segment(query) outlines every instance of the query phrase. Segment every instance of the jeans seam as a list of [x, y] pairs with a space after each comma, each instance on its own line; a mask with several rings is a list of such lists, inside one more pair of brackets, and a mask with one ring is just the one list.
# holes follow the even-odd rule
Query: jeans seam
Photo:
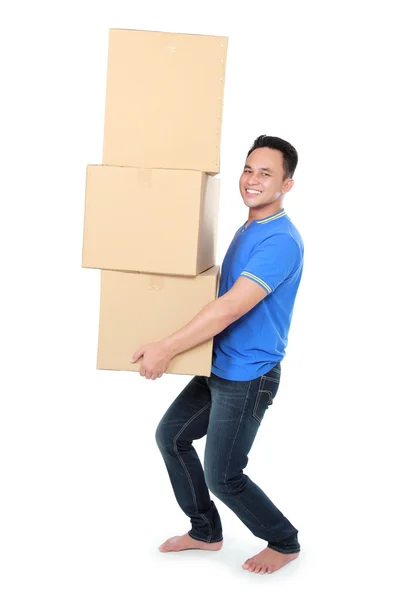
[[[228, 493], [248, 514], [252, 516], [255, 520], [264, 530], [268, 532], [268, 530], [263, 523], [259, 520], [257, 516], [253, 513], [240, 501], [238, 497], [233, 494], [229, 489], [228, 485], [226, 483], [227, 487], [227, 491]], [[268, 541], [268, 545], [270, 545], [268, 539], [265, 540]]]
[[191, 489], [193, 502], [194, 502], [195, 512], [198, 513], [198, 506], [194, 488], [193, 483], [188, 470], [183, 460], [178, 451], [177, 446], [177, 439], [189, 424], [203, 412], [211, 406], [211, 401], [206, 406], [202, 408], [199, 412], [194, 415], [183, 425], [181, 429], [176, 435], [173, 441], [174, 449], [179, 461], [183, 468], [189, 482], [190, 488]]
[[269, 399], [267, 402], [267, 406], [270, 406], [272, 403], [272, 394], [271, 390], [267, 390], [261, 389], [263, 390], [259, 390], [257, 396], [255, 405], [253, 411], [253, 416], [260, 424], [262, 423], [262, 419], [257, 415], [257, 411], [260, 401], [262, 392], [263, 393], [268, 393], [269, 397]]
[[212, 537], [212, 529], [210, 521], [209, 521], [205, 515], [200, 513], [200, 515], [206, 522], [209, 528], [209, 533], [210, 531], [207, 541], [210, 542]]
[[291, 554], [298, 553], [300, 552], [300, 548], [299, 550], [294, 550], [284, 551], [275, 547], [269, 543], [268, 542], [268, 547], [273, 550], [280, 553], [285, 554]]
[[235, 501], [239, 503], [245, 511], [249, 513], [261, 526], [264, 530], [268, 531], [264, 524], [245, 506], [241, 502], [230, 490], [226, 480], [226, 478], [230, 462], [234, 444], [238, 435], [241, 423], [243, 419], [243, 415], [246, 408], [250, 390], [251, 386], [251, 382], [250, 380], [247, 392], [245, 402], [243, 408], [241, 417], [238, 426], [237, 431], [234, 438], [229, 456], [227, 463], [227, 466], [223, 482], [226, 487], [228, 494], [235, 499]]
[[225, 484], [227, 488], [228, 487], [226, 482], [227, 474], [229, 467], [233, 450], [234, 444], [238, 435], [241, 423], [242, 423], [244, 413], [246, 408], [249, 395], [249, 391], [251, 386], [251, 382], [250, 380], [248, 387], [246, 395], [245, 401], [240, 419], [235, 436], [232, 442], [232, 444], [227, 463], [227, 465], [223, 480], [224, 486]]
[[271, 378], [273, 377], [264, 376], [264, 379], [278, 384], [280, 383], [280, 380], [279, 379]]
[[187, 534], [192, 538], [198, 541], [201, 541], [207, 543], [215, 543], [219, 542], [223, 540], [223, 537], [221, 537], [213, 542], [208, 542], [207, 540], [201, 539], [195, 536], [190, 532]]

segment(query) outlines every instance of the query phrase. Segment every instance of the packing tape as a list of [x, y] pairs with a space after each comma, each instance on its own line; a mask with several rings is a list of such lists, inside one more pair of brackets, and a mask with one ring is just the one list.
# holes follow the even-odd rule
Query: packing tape
[[138, 168], [137, 171], [137, 180], [139, 185], [141, 186], [150, 188], [152, 184], [152, 169]]
[[177, 35], [165, 32], [164, 33], [164, 38], [163, 40], [165, 49], [169, 52], [172, 53], [176, 52], [178, 48], [177, 47], [177, 42], [178, 40]]
[[161, 291], [164, 287], [165, 277], [161, 275], [150, 275], [149, 278], [149, 285], [148, 289], [154, 291]]

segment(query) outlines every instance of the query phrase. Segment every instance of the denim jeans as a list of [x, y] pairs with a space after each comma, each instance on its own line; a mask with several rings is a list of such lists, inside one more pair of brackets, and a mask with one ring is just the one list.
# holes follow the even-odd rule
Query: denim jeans
[[[226, 504], [250, 530], [256, 536], [267, 541], [270, 548], [285, 554], [297, 552], [301, 549], [297, 539], [298, 531], [278, 509], [267, 496], [243, 471], [248, 462], [248, 455], [265, 413], [277, 393], [280, 381], [281, 367], [279, 362], [275, 367], [260, 377], [249, 381], [235, 381], [223, 379], [212, 373], [210, 377], [195, 376], [176, 398], [160, 421], [156, 433], [156, 440], [166, 466], [176, 499], [183, 512], [190, 518], [191, 526], [189, 534], [194, 539], [210, 543], [223, 540], [222, 527], [219, 514], [209, 492]], [[207, 435], [204, 458], [204, 470], [192, 442]]]

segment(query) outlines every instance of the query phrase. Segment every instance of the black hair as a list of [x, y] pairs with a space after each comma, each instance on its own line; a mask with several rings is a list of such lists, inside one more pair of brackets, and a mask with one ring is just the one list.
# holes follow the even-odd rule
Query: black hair
[[284, 179], [293, 177], [298, 161], [298, 154], [295, 148], [288, 142], [278, 137], [264, 135], [260, 135], [254, 142], [247, 155], [247, 158], [255, 149], [259, 148], [266, 147], [280, 151], [283, 156]]

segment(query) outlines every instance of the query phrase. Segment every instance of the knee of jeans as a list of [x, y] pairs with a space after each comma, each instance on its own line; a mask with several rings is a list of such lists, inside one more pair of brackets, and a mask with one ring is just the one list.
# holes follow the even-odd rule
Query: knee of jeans
[[173, 446], [173, 440], [168, 430], [164, 425], [162, 420], [157, 427], [155, 433], [155, 439], [158, 446], [160, 450], [165, 450]]
[[235, 495], [243, 491], [248, 479], [247, 476], [241, 473], [236, 476], [228, 476], [217, 469], [205, 469], [205, 479], [208, 489], [217, 497], [230, 496]]
[[227, 491], [226, 485], [223, 482], [223, 475], [215, 466], [209, 466], [205, 463], [204, 469], [205, 481], [208, 488], [213, 494], [217, 497]]

